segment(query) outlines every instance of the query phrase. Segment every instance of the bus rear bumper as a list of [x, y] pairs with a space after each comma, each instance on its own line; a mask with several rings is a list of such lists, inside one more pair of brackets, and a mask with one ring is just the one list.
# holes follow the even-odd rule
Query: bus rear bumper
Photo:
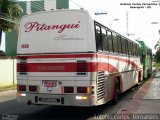
[[55, 95], [51, 94], [52, 95], [48, 94], [41, 94], [25, 93], [17, 93], [17, 102], [27, 103], [28, 105], [33, 104], [41, 105], [42, 104], [52, 105], [67, 106], [82, 106], [86, 107], [89, 106], [94, 106], [95, 101], [88, 95], [63, 95], [53, 94]]

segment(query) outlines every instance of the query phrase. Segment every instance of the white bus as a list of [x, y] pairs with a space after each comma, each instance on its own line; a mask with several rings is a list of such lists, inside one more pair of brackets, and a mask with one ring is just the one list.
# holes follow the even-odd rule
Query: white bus
[[112, 99], [117, 101], [120, 93], [122, 93], [141, 81], [143, 77], [143, 67], [140, 60], [140, 47], [138, 43], [127, 38], [113, 31], [92, 19], [87, 11], [83, 10], [55, 10], [53, 11], [46, 11], [34, 13], [30, 15], [25, 16], [21, 19], [19, 33], [17, 53], [17, 101], [30, 104], [43, 104], [69, 106], [95, 106], [104, 104]]

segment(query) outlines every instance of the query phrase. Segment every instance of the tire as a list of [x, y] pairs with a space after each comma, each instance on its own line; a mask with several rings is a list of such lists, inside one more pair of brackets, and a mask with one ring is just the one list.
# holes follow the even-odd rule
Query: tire
[[141, 72], [139, 72], [138, 75], [138, 82], [139, 84], [142, 80], [141, 79]]
[[116, 104], [118, 102], [120, 95], [120, 83], [118, 79], [116, 77], [116, 84], [114, 89], [114, 93], [113, 104]]

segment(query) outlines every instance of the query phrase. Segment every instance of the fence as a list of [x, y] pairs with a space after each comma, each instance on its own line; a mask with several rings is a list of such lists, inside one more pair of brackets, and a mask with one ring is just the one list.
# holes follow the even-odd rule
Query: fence
[[7, 86], [17, 84], [16, 68], [16, 59], [14, 58], [0, 58], [0, 87], [3, 86]]

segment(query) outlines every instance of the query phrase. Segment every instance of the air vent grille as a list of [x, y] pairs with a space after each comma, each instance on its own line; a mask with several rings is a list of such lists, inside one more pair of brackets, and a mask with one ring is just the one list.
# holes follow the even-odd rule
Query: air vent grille
[[105, 94], [104, 90], [105, 80], [105, 76], [104, 71], [99, 71], [98, 74], [98, 84], [97, 95], [97, 99], [100, 100], [104, 98], [104, 92]]

